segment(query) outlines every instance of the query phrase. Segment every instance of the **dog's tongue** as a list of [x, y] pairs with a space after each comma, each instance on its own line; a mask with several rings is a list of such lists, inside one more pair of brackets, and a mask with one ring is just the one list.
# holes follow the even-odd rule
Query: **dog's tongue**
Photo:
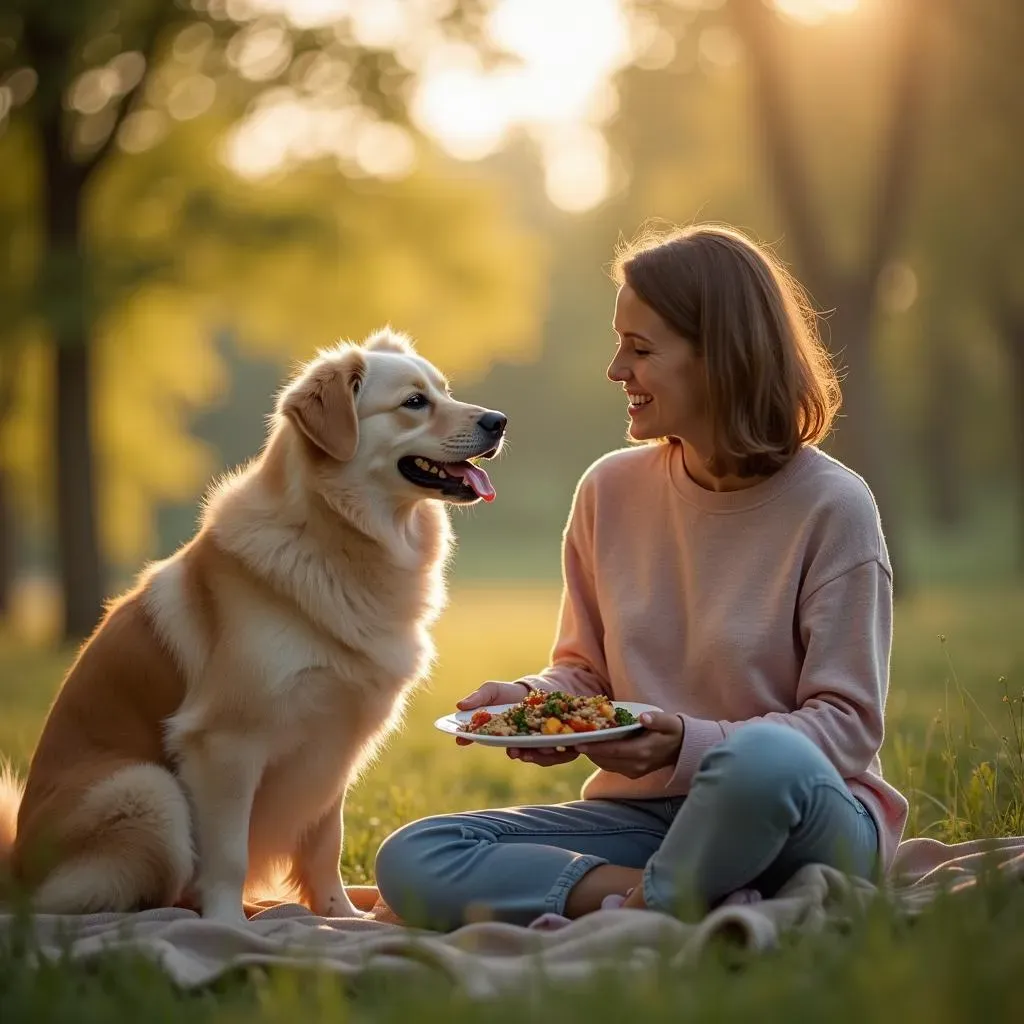
[[487, 502], [493, 501], [496, 496], [496, 492], [485, 470], [469, 462], [462, 462], [446, 466], [447, 474], [459, 477], [475, 492], [478, 497]]

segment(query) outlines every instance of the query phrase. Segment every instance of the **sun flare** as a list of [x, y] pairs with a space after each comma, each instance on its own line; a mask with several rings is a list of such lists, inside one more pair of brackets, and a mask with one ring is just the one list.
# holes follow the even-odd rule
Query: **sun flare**
[[774, 5], [780, 14], [806, 24], [818, 24], [825, 21], [832, 16], [849, 14], [856, 10], [861, 0], [774, 0]]
[[[283, 13], [301, 27], [315, 27], [344, 19], [361, 45], [394, 47], [404, 64], [417, 70], [410, 110], [415, 125], [457, 159], [478, 160], [497, 152], [516, 129], [532, 137], [542, 156], [547, 197], [560, 208], [580, 212], [601, 203], [615, 184], [610, 151], [601, 131], [619, 105], [613, 76], [633, 60], [649, 60], [651, 20], [640, 19], [625, 0], [491, 0], [485, 28], [494, 44], [517, 59], [496, 69], [485, 69], [473, 47], [444, 40], [431, 27], [431, 17], [447, 0], [228, 0], [263, 13]], [[229, 163], [243, 173], [267, 174], [290, 155], [335, 154], [343, 163], [364, 173], [400, 176], [412, 168], [416, 148], [406, 132], [373, 122], [357, 110], [303, 103], [288, 90], [278, 90], [231, 135], [225, 150]], [[238, 39], [230, 56], [249, 78], [271, 75], [291, 54], [274, 35], [280, 28], [258, 24]], [[856, 11], [862, 0], [772, 0], [778, 15], [809, 26]], [[674, 50], [674, 39], [667, 37], [669, 57]], [[697, 7], [708, 0], [686, 0]], [[704, 33], [710, 44], [714, 29]]]

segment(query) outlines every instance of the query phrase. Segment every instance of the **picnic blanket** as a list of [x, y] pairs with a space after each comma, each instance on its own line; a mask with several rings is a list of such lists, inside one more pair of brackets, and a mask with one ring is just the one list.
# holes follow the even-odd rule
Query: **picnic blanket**
[[[324, 919], [293, 903], [269, 907], [238, 927], [218, 924], [181, 909], [158, 909], [135, 914], [97, 914], [74, 917], [39, 915], [31, 920], [37, 956], [87, 961], [113, 951], [135, 952], [153, 960], [183, 989], [203, 986], [236, 969], [259, 965], [313, 966], [350, 977], [370, 969], [411, 976], [438, 973], [463, 987], [469, 995], [483, 999], [526, 990], [540, 979], [556, 982], [581, 981], [609, 961], [634, 972], [651, 967], [667, 955], [675, 965], [693, 960], [715, 937], [725, 937], [755, 951], [772, 948], [783, 933], [795, 929], [814, 932], [836, 924], [877, 898], [891, 899], [902, 913], [917, 915], [943, 893], [962, 893], [976, 886], [985, 872], [1024, 880], [1024, 837], [946, 845], [930, 839], [909, 839], [902, 844], [884, 891], [822, 865], [806, 865], [773, 898], [718, 907], [697, 924], [687, 924], [651, 910], [604, 909], [551, 931], [493, 922], [472, 923], [445, 935], [364, 919]], [[17, 924], [14, 915], [0, 913], [0, 941]]]

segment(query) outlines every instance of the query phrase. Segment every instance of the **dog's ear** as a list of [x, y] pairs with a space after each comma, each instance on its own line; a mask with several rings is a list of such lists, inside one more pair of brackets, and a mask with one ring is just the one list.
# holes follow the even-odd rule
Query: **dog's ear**
[[393, 329], [388, 325], [369, 336], [363, 343], [363, 347], [368, 351], [381, 351], [407, 355], [415, 354], [415, 349], [412, 340], [407, 334]]
[[318, 448], [332, 458], [345, 463], [352, 459], [358, 446], [359, 430], [355, 401], [366, 373], [365, 357], [358, 349], [350, 349], [342, 354], [322, 357], [308, 367], [282, 394], [279, 410]]

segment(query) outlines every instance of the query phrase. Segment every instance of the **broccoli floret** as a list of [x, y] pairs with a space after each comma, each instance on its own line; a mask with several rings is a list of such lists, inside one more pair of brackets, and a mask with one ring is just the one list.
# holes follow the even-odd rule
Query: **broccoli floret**
[[521, 708], [517, 708], [510, 716], [510, 721], [516, 728], [518, 734], [527, 734], [529, 731], [525, 710]]
[[614, 714], [614, 720], [618, 726], [623, 726], [635, 724], [637, 720], [635, 716], [625, 708], [620, 707], [615, 709]]

